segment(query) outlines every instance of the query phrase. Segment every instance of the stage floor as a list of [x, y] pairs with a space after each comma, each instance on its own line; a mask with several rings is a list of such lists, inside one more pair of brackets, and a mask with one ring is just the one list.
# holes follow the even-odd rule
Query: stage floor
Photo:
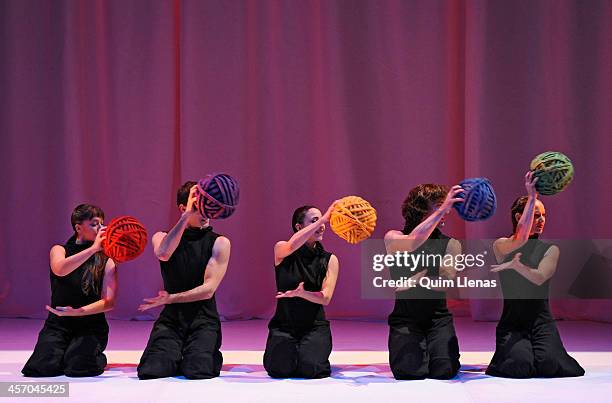
[[[566, 347], [586, 370], [586, 376], [578, 378], [514, 380], [485, 376], [484, 371], [493, 353], [495, 323], [474, 322], [466, 318], [457, 318], [455, 322], [460, 343], [462, 368], [458, 376], [451, 380], [395, 381], [390, 373], [386, 348], [387, 328], [385, 322], [332, 321], [334, 348], [331, 358], [333, 375], [328, 379], [315, 380], [293, 379], [279, 380], [268, 378], [261, 364], [267, 332], [266, 322], [261, 320], [226, 322], [222, 323], [224, 364], [220, 378], [192, 381], [180, 377], [157, 380], [139, 381], [136, 376], [136, 367], [152, 326], [153, 322], [110, 321], [109, 345], [106, 351], [109, 364], [104, 374], [93, 378], [72, 378], [62, 377], [33, 379], [21, 377], [20, 371], [31, 352], [42, 324], [41, 320], [13, 319], [0, 319], [0, 382], [70, 381], [70, 399], [60, 398], [50, 400], [85, 402], [153, 402], [158, 401], [205, 402], [218, 401], [241, 402], [345, 402], [373, 402], [388, 400], [475, 402], [513, 402], [517, 401], [560, 402], [609, 402], [612, 389], [612, 324], [589, 322], [558, 322], [559, 328]], [[37, 398], [19, 398], [20, 402], [31, 400], [41, 401]]]

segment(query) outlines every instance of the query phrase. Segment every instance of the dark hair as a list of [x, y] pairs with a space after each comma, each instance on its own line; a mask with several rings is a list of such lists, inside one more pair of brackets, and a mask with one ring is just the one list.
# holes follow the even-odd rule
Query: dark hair
[[300, 207], [295, 210], [292, 217], [292, 228], [293, 232], [297, 232], [295, 225], [299, 223], [301, 225], [303, 221], [307, 212], [312, 208], [317, 208], [311, 205], [306, 205], [301, 207]]
[[177, 190], [177, 194], [176, 201], [178, 207], [182, 204], [186, 206], [189, 198], [190, 190], [193, 186], [197, 184], [197, 182], [193, 181], [187, 181]]
[[104, 213], [102, 209], [96, 206], [88, 204], [80, 204], [73, 209], [71, 216], [71, 224], [74, 232], [76, 233], [76, 224], [81, 224], [83, 221], [90, 220], [95, 217], [98, 217], [104, 220]]
[[[85, 262], [86, 270], [84, 270], [81, 282], [81, 287], [83, 292], [88, 296], [92, 291], [95, 295], [99, 295], [104, 274], [104, 270], [108, 257], [101, 251], [96, 253]], [[104, 220], [104, 211], [99, 207], [88, 204], [81, 204], [73, 209], [71, 216], [71, 225], [76, 234], [76, 224], [81, 224], [83, 221], [90, 220], [96, 216]]]
[[513, 226], [513, 235], [516, 231], [518, 221], [516, 218], [516, 213], [523, 214], [526, 205], [528, 200], [528, 196], [521, 196], [515, 200], [511, 208], [511, 219]]
[[432, 205], [444, 200], [448, 192], [448, 187], [444, 185], [434, 184], [421, 184], [411, 189], [402, 206], [402, 215], [405, 220], [404, 232], [409, 233], [426, 218]]
[[512, 205], [511, 210], [511, 219], [513, 226], [513, 233], [515, 233], [517, 227], [518, 221], [516, 218], [516, 213], [522, 214], [527, 203], [528, 197], [529, 196], [521, 196], [516, 199]]

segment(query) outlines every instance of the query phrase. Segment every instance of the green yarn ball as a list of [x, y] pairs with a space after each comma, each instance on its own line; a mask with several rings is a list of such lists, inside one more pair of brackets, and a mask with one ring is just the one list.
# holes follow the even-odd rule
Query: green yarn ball
[[565, 190], [572, 180], [574, 175], [574, 168], [570, 159], [562, 153], [549, 151], [539, 154], [531, 161], [530, 168], [534, 173], [538, 180], [535, 186], [537, 191], [543, 195], [553, 195]]

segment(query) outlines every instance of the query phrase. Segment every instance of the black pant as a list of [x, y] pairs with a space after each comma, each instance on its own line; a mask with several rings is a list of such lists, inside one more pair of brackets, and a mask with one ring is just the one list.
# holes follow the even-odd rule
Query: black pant
[[71, 377], [77, 377], [96, 376], [102, 374], [107, 363], [107, 359], [103, 352], [106, 347], [108, 339], [108, 324], [104, 318], [99, 319], [60, 317], [54, 315], [46, 320], [43, 328], [40, 332], [34, 351], [22, 370], [23, 375], [29, 377], [47, 377], [65, 375]]
[[496, 330], [496, 351], [486, 372], [488, 375], [511, 378], [554, 377], [569, 377], [582, 376], [585, 372], [575, 359], [568, 355], [563, 345], [554, 321], [537, 324], [531, 328], [526, 328], [506, 326], [498, 326]]
[[294, 377], [314, 379], [328, 377], [331, 373], [329, 358], [332, 348], [332, 341], [329, 323], [315, 325], [309, 329], [294, 331], [288, 329], [270, 328], [264, 356], [264, 367], [270, 376], [274, 378], [285, 378]]
[[389, 338], [388, 343], [390, 368], [396, 380], [433, 378], [438, 379], [450, 379], [455, 377], [460, 367], [458, 342], [453, 324], [451, 315], [424, 322], [407, 320], [403, 321], [395, 320], [390, 326]]
[[199, 314], [190, 319], [190, 315], [183, 315], [180, 308], [174, 307], [169, 310], [167, 306], [153, 326], [148, 343], [139, 363], [137, 370], [139, 379], [150, 379], [183, 375], [189, 379], [206, 379], [219, 376], [223, 360], [220, 350], [222, 339], [219, 319], [209, 318]]

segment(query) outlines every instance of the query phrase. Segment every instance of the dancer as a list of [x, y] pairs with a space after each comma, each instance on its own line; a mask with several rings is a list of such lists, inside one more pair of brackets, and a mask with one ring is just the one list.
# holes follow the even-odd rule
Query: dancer
[[543, 232], [546, 219], [546, 211], [538, 196], [535, 186], [536, 180], [531, 171], [525, 175], [526, 196], [519, 197], [513, 204], [511, 211], [513, 233], [510, 237], [497, 239], [492, 246], [498, 263], [491, 271], [499, 273], [504, 299], [503, 312], [496, 329], [496, 351], [486, 372], [488, 375], [512, 378], [551, 377], [568, 377], [584, 375], [584, 369], [566, 352], [549, 308], [549, 283], [555, 272], [560, 252], [558, 247], [538, 239]]
[[155, 254], [159, 260], [164, 284], [164, 291], [160, 291], [157, 297], [145, 299], [139, 309], [143, 311], [161, 305], [165, 305], [151, 332], [150, 337], [137, 369], [139, 379], [149, 379], [182, 375], [189, 379], [205, 379], [219, 376], [223, 360], [220, 348], [222, 339], [220, 322], [215, 300], [215, 293], [225, 274], [230, 256], [230, 241], [225, 237], [213, 232], [208, 219], [204, 218], [195, 208], [197, 187], [195, 182], [185, 182], [177, 192], [177, 204], [182, 216], [169, 232], [159, 232], [154, 235], [152, 241]]
[[318, 209], [312, 206], [304, 206], [295, 210], [292, 219], [292, 228], [295, 234], [287, 241], [279, 241], [274, 248], [275, 270], [277, 291], [277, 305], [275, 314], [269, 323], [269, 332], [264, 357], [264, 367], [270, 376], [276, 378], [296, 377], [305, 378], [320, 378], [327, 377], [331, 374], [329, 358], [332, 348], [332, 341], [329, 323], [326, 319], [323, 306], [328, 305], [332, 298], [338, 274], [339, 266], [337, 257], [323, 248], [321, 241], [335, 203], [335, 201], [322, 216]]
[[103, 352], [107, 344], [109, 328], [104, 313], [113, 309], [117, 287], [117, 272], [115, 263], [102, 252], [102, 242], [105, 238], [104, 213], [99, 207], [87, 204], [81, 204], [74, 209], [71, 216], [71, 222], [74, 233], [64, 245], [56, 245], [51, 248], [50, 255], [51, 305], [45, 308], [50, 312], [40, 333], [33, 353], [21, 371], [26, 377], [47, 377], [63, 375], [74, 377], [96, 376], [103, 373], [107, 362], [106, 357]]
[[[420, 286], [419, 280], [423, 277], [454, 279], [456, 274], [454, 267], [443, 264], [451, 259], [442, 259], [445, 254], [456, 255], [461, 253], [461, 246], [459, 242], [443, 234], [438, 227], [443, 227], [445, 218], [454, 203], [463, 200], [457, 196], [464, 190], [459, 186], [453, 186], [447, 194], [447, 187], [434, 184], [421, 184], [410, 191], [402, 206], [402, 213], [406, 222], [403, 231], [390, 230], [385, 236], [386, 249], [389, 254], [405, 251], [415, 254], [423, 253], [432, 256], [440, 256], [442, 266], [431, 262], [427, 265], [423, 264], [410, 273], [415, 286], [397, 289], [394, 309], [387, 319], [390, 329], [388, 344], [390, 366], [395, 379], [421, 379], [425, 378], [450, 379], [456, 375], [460, 366], [458, 341], [455, 333], [452, 315], [447, 308], [444, 288], [428, 289]], [[406, 268], [390, 267], [390, 274], [393, 279], [399, 279], [407, 274]]]

